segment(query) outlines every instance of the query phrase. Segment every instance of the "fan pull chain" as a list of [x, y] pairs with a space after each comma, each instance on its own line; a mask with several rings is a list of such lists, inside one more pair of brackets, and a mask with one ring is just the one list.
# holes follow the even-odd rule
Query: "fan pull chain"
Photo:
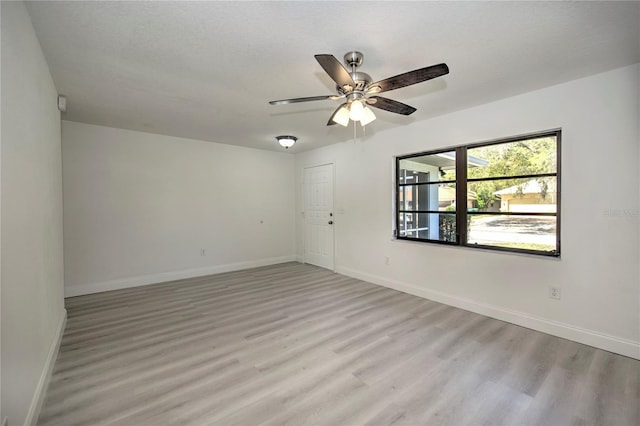
[[353, 139], [355, 145], [357, 138], [357, 126], [355, 121], [353, 121], [353, 126], [354, 134]]

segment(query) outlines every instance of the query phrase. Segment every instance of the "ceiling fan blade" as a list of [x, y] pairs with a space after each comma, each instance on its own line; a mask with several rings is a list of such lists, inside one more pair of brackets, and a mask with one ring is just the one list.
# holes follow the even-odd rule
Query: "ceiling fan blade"
[[435, 65], [411, 71], [370, 84], [367, 93], [381, 93], [386, 91], [393, 90], [426, 81], [449, 73], [449, 67], [443, 63], [441, 64]]
[[323, 100], [332, 100], [339, 99], [341, 96], [331, 95], [326, 95], [324, 96], [320, 96], [306, 97], [289, 99], [270, 101], [269, 104], [273, 105], [277, 105], [297, 103], [303, 102]]
[[[386, 98], [377, 96], [372, 96], [367, 99], [367, 104], [371, 106], [391, 112], [404, 115], [409, 115], [416, 111], [416, 108], [410, 106], [400, 102]], [[370, 100], [374, 100], [374, 102], [369, 102]]]
[[340, 87], [349, 86], [353, 89], [357, 85], [349, 73], [344, 67], [333, 55], [327, 54], [319, 54], [314, 56], [325, 71]]

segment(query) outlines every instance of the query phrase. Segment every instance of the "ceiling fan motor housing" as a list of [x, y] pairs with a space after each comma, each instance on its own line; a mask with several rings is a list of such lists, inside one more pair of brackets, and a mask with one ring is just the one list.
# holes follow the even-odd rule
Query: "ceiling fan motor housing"
[[356, 71], [357, 68], [362, 65], [364, 56], [363, 53], [356, 51], [352, 51], [344, 54], [344, 62], [351, 70], [350, 74], [357, 87], [352, 88], [348, 87], [341, 87], [337, 86], [337, 89], [342, 95], [353, 91], [365, 91], [368, 85], [372, 82], [372, 78], [367, 73]]
[[348, 86], [350, 85], [342, 86], [336, 85], [336, 90], [342, 95], [351, 93], [352, 92], [364, 92], [370, 84], [371, 84], [372, 80], [371, 76], [366, 73], [358, 71], [353, 72], [349, 73], [356, 85], [355, 87]]

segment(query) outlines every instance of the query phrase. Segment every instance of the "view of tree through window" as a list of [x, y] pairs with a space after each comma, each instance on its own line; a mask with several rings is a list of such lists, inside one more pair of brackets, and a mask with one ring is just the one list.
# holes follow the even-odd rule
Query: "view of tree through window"
[[[559, 256], [559, 164], [560, 130], [536, 135], [425, 153], [414, 154], [397, 158], [396, 234], [398, 238], [550, 255]], [[465, 208], [459, 208], [458, 204], [464, 204]]]

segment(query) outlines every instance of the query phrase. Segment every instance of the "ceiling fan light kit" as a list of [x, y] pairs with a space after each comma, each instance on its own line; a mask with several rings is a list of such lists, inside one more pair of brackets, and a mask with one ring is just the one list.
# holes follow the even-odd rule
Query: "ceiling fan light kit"
[[393, 90], [426, 81], [449, 73], [448, 66], [444, 63], [414, 70], [372, 83], [372, 78], [367, 74], [356, 69], [363, 64], [363, 53], [355, 51], [344, 54], [344, 62], [352, 71], [348, 71], [333, 55], [327, 54], [314, 55], [316, 59], [325, 71], [336, 83], [336, 90], [339, 95], [328, 95], [270, 101], [270, 105], [277, 105], [322, 100], [347, 99], [334, 112], [327, 123], [328, 126], [338, 124], [346, 127], [351, 119], [355, 122], [359, 121], [363, 127], [375, 120], [376, 116], [369, 106], [403, 115], [409, 115], [417, 110], [413, 107], [394, 100], [374, 95], [387, 91]]

